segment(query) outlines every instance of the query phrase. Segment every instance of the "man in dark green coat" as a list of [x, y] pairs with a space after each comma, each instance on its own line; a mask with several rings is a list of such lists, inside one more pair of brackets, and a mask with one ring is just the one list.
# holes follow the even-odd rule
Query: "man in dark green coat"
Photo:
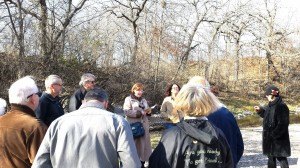
[[254, 107], [260, 117], [261, 116], [263, 119], [263, 154], [268, 156], [268, 168], [276, 168], [276, 159], [279, 161], [281, 168], [287, 168], [289, 167], [287, 159], [291, 154], [291, 150], [290, 143], [288, 127], [289, 125], [289, 110], [287, 106], [283, 101], [279, 93], [279, 89], [273, 85], [267, 87], [265, 94], [269, 102], [268, 105], [263, 107], [257, 106]]

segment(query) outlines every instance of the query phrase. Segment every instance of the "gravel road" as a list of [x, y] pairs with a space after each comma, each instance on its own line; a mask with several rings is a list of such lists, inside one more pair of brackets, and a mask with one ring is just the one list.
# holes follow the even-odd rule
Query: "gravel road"
[[[249, 128], [242, 128], [241, 130], [243, 137], [244, 141], [245, 149], [243, 156], [240, 161], [238, 165], [239, 168], [266, 168], [267, 166], [267, 157], [263, 155], [262, 154], [262, 127], [253, 127]], [[291, 168], [300, 168], [300, 124], [291, 124], [289, 127], [292, 154], [288, 159], [289, 164]], [[277, 167], [280, 167], [278, 161], [277, 163]]]

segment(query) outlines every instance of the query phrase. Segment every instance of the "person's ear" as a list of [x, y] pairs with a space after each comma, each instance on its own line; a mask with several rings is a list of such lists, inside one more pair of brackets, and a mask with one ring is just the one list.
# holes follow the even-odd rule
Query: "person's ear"
[[33, 95], [32, 97], [31, 95], [28, 99], [28, 103], [33, 105], [34, 106], [38, 106], [39, 104], [39, 99], [36, 99], [34, 96], [39, 96], [37, 95]]
[[109, 104], [110, 103], [106, 100], [105, 102], [104, 100], [104, 105], [105, 109], [107, 109]]
[[52, 83], [50, 86], [50, 90], [53, 91], [54, 89], [54, 85]]

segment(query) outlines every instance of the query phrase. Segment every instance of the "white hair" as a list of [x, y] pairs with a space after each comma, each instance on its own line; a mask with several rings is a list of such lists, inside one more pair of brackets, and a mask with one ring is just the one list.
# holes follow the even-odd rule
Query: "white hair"
[[6, 109], [7, 104], [5, 100], [1, 98], [0, 99], [0, 116], [4, 114]]
[[31, 76], [28, 76], [21, 78], [16, 81], [10, 86], [9, 91], [9, 101], [10, 103], [21, 104], [26, 105], [28, 97], [29, 96], [33, 94], [38, 93], [38, 88], [35, 82]]
[[51, 85], [54, 84], [61, 84], [62, 83], [62, 79], [57, 75], [49, 75], [45, 80], [45, 86], [46, 90], [48, 87], [49, 89]]
[[81, 76], [81, 81], [80, 79], [79, 85], [83, 86], [85, 82], [92, 80], [95, 80], [96, 78], [93, 74], [89, 73], [86, 73]]
[[191, 78], [190, 79], [188, 82], [188, 84], [196, 84], [200, 85], [204, 88], [208, 89], [208, 90], [210, 89], [210, 85], [209, 83], [204, 77], [200, 76], [195, 76]]

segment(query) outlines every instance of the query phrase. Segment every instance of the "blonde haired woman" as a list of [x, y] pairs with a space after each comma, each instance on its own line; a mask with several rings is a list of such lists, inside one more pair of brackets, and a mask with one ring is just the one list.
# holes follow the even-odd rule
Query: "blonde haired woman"
[[151, 155], [149, 162], [150, 163], [149, 167], [183, 167], [199, 167], [203, 168], [208, 167], [212, 167], [233, 168], [233, 163], [231, 153], [225, 137], [221, 131], [209, 122], [206, 116], [215, 111], [222, 105], [215, 96], [207, 89], [196, 84], [186, 84], [182, 88], [175, 99], [174, 110], [180, 111], [184, 117], [176, 126], [166, 130], [163, 134], [161, 139], [158, 145]]
[[125, 100], [123, 107], [125, 113], [126, 119], [130, 124], [138, 122], [141, 122], [146, 133], [142, 136], [134, 139], [137, 150], [138, 153], [143, 167], [145, 162], [148, 161], [152, 151], [151, 146], [149, 128], [149, 123], [147, 115], [151, 113], [149, 106], [146, 100], [142, 96], [144, 87], [142, 83], [135, 83], [132, 88], [130, 96], [126, 97]]

